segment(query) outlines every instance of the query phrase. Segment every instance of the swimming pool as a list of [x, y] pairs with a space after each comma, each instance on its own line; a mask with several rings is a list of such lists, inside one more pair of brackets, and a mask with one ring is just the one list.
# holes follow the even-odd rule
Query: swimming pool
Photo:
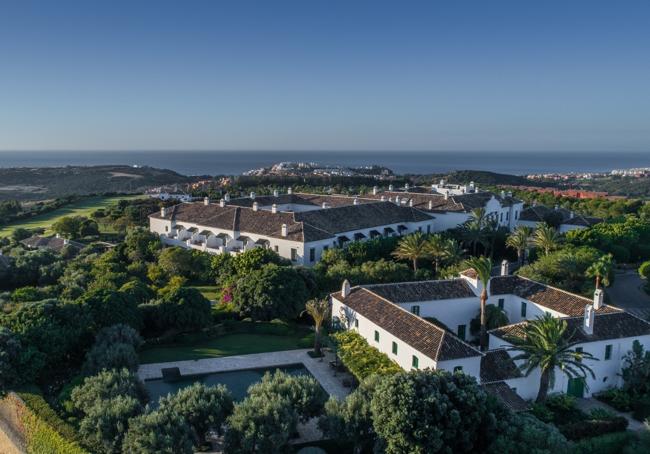
[[292, 375], [311, 375], [303, 364], [293, 364], [291, 365], [270, 367], [264, 368], [211, 373], [196, 375], [183, 376], [178, 379], [169, 381], [164, 379], [150, 379], [145, 381], [144, 385], [150, 397], [150, 406], [157, 407], [159, 398], [170, 393], [174, 393], [181, 389], [191, 385], [196, 382], [200, 382], [212, 386], [222, 384], [227, 387], [236, 401], [242, 400], [246, 397], [248, 387], [252, 384], [259, 382], [267, 371], [272, 373], [277, 369]]

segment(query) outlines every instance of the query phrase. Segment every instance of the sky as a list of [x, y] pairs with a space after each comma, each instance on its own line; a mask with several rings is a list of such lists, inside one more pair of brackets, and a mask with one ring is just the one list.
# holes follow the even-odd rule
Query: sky
[[371, 1], [299, 0], [129, 1], [3, 0], [0, 10], [0, 150], [449, 150], [552, 151], [601, 150], [650, 151], [650, 1], [604, 1], [498, 1]]

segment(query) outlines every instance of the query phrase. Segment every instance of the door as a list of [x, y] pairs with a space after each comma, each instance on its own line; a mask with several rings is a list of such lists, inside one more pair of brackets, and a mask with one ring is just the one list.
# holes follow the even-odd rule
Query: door
[[585, 385], [584, 378], [579, 377], [577, 378], [570, 378], [568, 383], [567, 390], [567, 394], [574, 397], [583, 398]]

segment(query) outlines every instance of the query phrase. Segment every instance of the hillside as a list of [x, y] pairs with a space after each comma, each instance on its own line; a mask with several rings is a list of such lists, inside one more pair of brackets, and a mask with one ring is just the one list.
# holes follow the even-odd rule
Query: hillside
[[81, 166], [26, 168], [0, 168], [0, 200], [9, 199], [27, 200], [46, 199], [71, 195], [79, 195], [98, 194], [115, 192], [124, 193], [131, 193], [140, 192], [147, 188], [164, 185], [188, 183], [192, 179], [170, 170], [147, 167], [133, 167], [121, 165], [104, 166]]
[[445, 179], [448, 183], [457, 184], [466, 184], [472, 181], [481, 186], [510, 185], [524, 185], [533, 186], [535, 185], [544, 186], [548, 184], [533, 182], [523, 177], [514, 175], [498, 173], [488, 171], [470, 170], [459, 170], [446, 173], [428, 175], [414, 176], [410, 176], [416, 183], [420, 184], [441, 179]]

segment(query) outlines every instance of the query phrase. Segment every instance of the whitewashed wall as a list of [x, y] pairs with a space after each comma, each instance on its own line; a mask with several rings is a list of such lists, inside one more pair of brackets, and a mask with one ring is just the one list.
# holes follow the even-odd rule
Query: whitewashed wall
[[457, 335], [459, 325], [466, 325], [466, 339], [470, 339], [470, 323], [471, 319], [478, 315], [480, 308], [480, 301], [478, 297], [463, 298], [416, 302], [402, 303], [396, 304], [410, 312], [413, 312], [413, 306], [420, 306], [420, 317], [434, 317], [444, 324]]

